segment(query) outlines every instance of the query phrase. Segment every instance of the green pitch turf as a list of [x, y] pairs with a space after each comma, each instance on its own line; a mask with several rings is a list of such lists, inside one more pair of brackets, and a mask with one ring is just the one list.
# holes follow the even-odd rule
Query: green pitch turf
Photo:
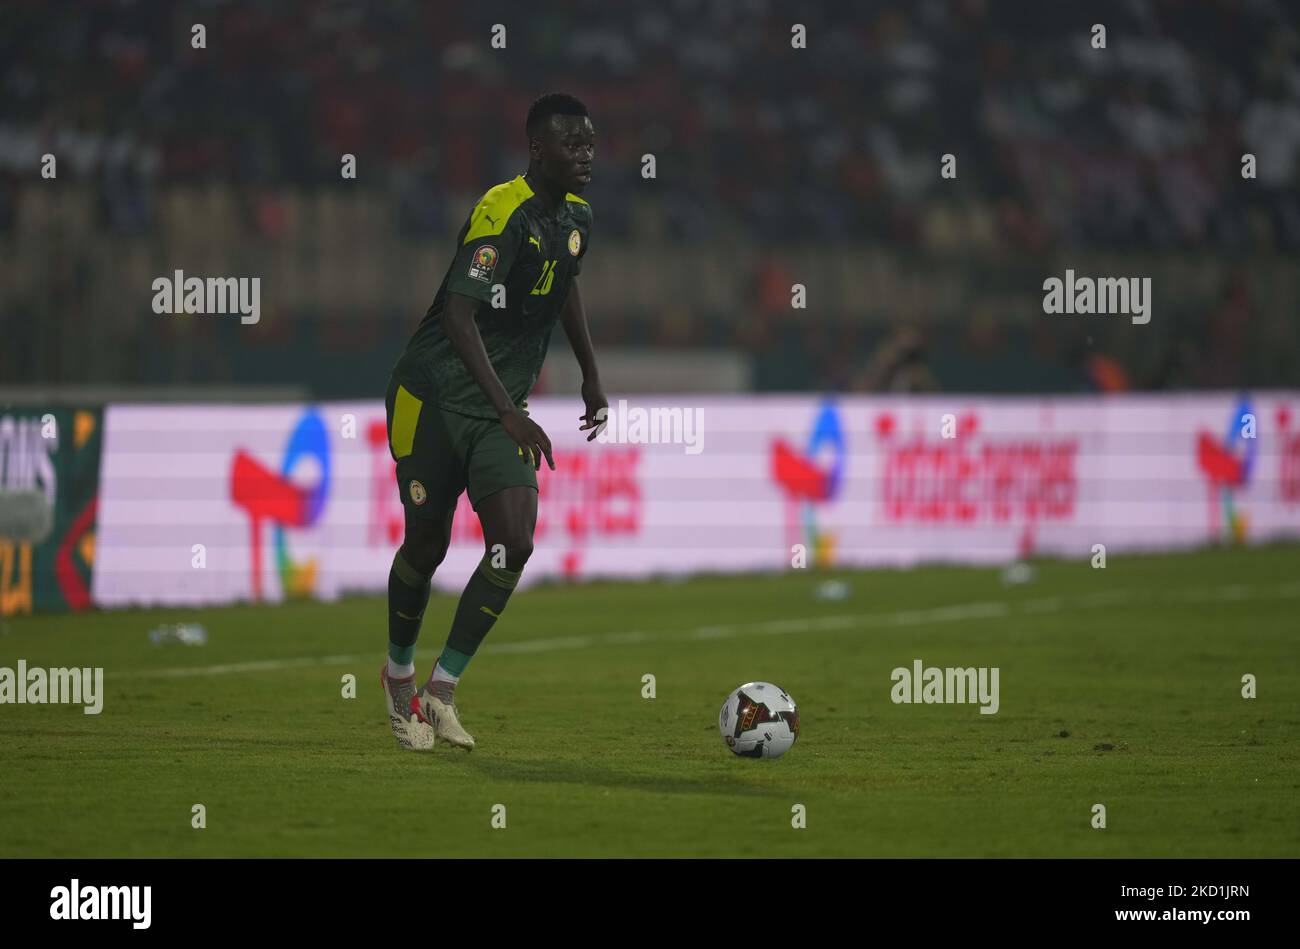
[[[11, 619], [0, 641], [0, 666], [104, 666], [106, 699], [97, 718], [74, 706], [0, 705], [0, 856], [1300, 856], [1300, 547], [1278, 547], [1111, 559], [1104, 571], [1079, 563], [1041, 562], [1033, 584], [1006, 587], [997, 570], [933, 568], [904, 572], [842, 572], [524, 590], [514, 599], [463, 679], [457, 701], [479, 745], [471, 755], [446, 746], [426, 755], [400, 751], [390, 735], [377, 679], [385, 648], [384, 603], [378, 598], [194, 611], [158, 610]], [[800, 703], [803, 733], [789, 755], [774, 761], [735, 758], [720, 741], [715, 718], [727, 692], [752, 678], [778, 682]], [[928, 665], [1000, 668], [1000, 711], [981, 716], [976, 705], [894, 705], [890, 673], [920, 658]], [[456, 598], [434, 595], [416, 661], [423, 676], [443, 642]], [[152, 645], [146, 630], [165, 621], [201, 621], [211, 636], [204, 647]], [[831, 577], [850, 585], [846, 600], [819, 601], [814, 590]], [[1257, 676], [1258, 698], [1241, 697], [1244, 674]], [[190, 826], [194, 804], [206, 807], [206, 830]], [[1106, 806], [1106, 829], [1091, 827], [1094, 804]], [[795, 804], [806, 807], [806, 830], [790, 826]], [[646, 674], [655, 675], [657, 698], [641, 697]], [[341, 695], [346, 674], [356, 676], [356, 698]], [[497, 804], [505, 805], [506, 828], [491, 827]]]

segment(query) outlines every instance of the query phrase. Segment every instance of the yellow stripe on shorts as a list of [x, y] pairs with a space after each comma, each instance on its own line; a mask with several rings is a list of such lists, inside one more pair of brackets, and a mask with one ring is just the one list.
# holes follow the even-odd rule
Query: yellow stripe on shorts
[[391, 433], [391, 446], [394, 456], [399, 459], [412, 454], [417, 424], [422, 405], [420, 400], [399, 384], [394, 403], [394, 409]]

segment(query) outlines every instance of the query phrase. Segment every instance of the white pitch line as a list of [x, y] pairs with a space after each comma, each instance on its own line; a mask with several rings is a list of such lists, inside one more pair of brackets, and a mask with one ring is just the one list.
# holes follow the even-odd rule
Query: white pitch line
[[[1074, 609], [1099, 608], [1150, 596], [1144, 591], [1113, 590], [1083, 595], [1072, 601], [1057, 596], [1013, 602], [1003, 601], [982, 601], [931, 608], [878, 613], [836, 615], [698, 627], [679, 631], [620, 631], [597, 635], [557, 637], [484, 645], [483, 651], [494, 654], [529, 654], [597, 646], [632, 644], [674, 639], [703, 640], [727, 638], [738, 635], [768, 635], [813, 632], [831, 632], [874, 627], [906, 627], [1008, 617], [1013, 614], [1040, 615]], [[376, 653], [308, 657], [138, 671], [114, 678], [175, 678], [234, 674], [362, 663], [375, 660]], [[1177, 602], [1213, 600], [1238, 601], [1253, 594], [1287, 598], [1300, 596], [1300, 583], [1288, 582], [1262, 588], [1237, 583], [1213, 588], [1164, 591], [1161, 599]]]
[[1061, 597], [1047, 597], [1024, 601], [1020, 604], [1022, 612], [1029, 614], [1058, 612], [1064, 603]]
[[495, 644], [490, 647], [493, 653], [527, 653], [580, 648], [596, 644], [596, 636], [573, 636], [547, 639], [529, 640], [500, 644]]
[[319, 657], [307, 657], [272, 660], [251, 661], [207, 666], [181, 667], [156, 670], [146, 670], [125, 674], [119, 678], [171, 678], [231, 674], [280, 670], [323, 665], [332, 665], [353, 663], [364, 657], [345, 655]]

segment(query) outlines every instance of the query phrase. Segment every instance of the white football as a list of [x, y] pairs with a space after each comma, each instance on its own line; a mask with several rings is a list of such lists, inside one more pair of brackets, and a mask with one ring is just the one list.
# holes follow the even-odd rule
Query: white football
[[765, 682], [749, 682], [734, 690], [724, 702], [719, 714], [719, 728], [725, 744], [735, 755], [757, 758], [778, 758], [793, 746], [799, 734], [799, 714], [794, 700], [778, 686]]

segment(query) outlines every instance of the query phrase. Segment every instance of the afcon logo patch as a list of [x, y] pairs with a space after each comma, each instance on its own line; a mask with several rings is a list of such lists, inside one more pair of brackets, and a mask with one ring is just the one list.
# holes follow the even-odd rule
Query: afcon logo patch
[[571, 255], [576, 257], [579, 253], [581, 246], [581, 237], [578, 229], [574, 228], [568, 238], [568, 248]]
[[426, 491], [422, 485], [418, 480], [412, 480], [409, 485], [409, 491], [412, 502], [417, 505], [423, 504], [427, 497]]
[[468, 274], [471, 278], [489, 282], [498, 258], [498, 253], [495, 247], [491, 245], [481, 245], [473, 254]]

